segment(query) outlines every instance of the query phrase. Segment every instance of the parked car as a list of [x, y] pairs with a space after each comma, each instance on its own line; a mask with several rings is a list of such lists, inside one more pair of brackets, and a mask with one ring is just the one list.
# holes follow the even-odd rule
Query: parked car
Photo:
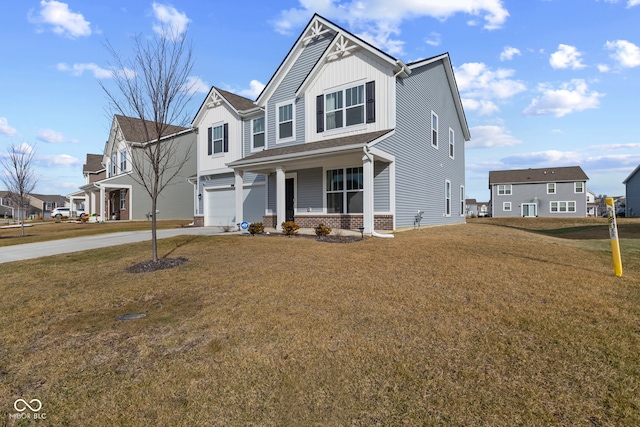
[[54, 208], [51, 212], [51, 217], [54, 218], [58, 219], [62, 217], [70, 217], [70, 208], [68, 207], [56, 207], [58, 208]]
[[618, 208], [616, 212], [616, 217], [625, 217], [626, 215], [626, 209], [624, 208]]

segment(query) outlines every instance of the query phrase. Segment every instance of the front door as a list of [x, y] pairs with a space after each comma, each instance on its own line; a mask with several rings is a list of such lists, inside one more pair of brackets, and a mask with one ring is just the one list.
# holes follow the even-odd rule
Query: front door
[[295, 186], [294, 183], [294, 178], [287, 178], [285, 181], [285, 221], [294, 221], [294, 216], [295, 212], [294, 207], [294, 196], [295, 198], [294, 191]]
[[535, 203], [523, 203], [522, 206], [522, 216], [525, 217], [536, 217], [537, 215], [537, 207]]

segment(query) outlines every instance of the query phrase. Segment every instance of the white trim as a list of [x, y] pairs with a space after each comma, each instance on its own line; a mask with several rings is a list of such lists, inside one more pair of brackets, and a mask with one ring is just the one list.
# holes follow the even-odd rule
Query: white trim
[[[578, 182], [574, 182], [574, 193], [577, 194], [581, 194], [585, 193], [585, 183], [581, 181], [576, 181]], [[582, 191], [577, 191], [577, 185], [580, 184], [582, 185]]]
[[449, 141], [448, 146], [449, 157], [452, 159], [455, 159], [455, 134], [454, 130], [450, 127], [449, 128], [449, 132], [448, 137]]
[[[431, 110], [430, 121], [430, 134], [429, 132], [431, 142], [431, 146], [437, 149], [439, 149], [439, 119], [438, 114]], [[434, 128], [433, 123], [433, 119], [435, 115], [436, 121], [436, 129], [435, 129]], [[435, 130], [436, 133], [436, 139], [434, 142], [433, 134], [434, 130]]]
[[[546, 185], [546, 194], [556, 194], [557, 190], [557, 183], [553, 182], [548, 182]], [[550, 188], [552, 188], [549, 186], [553, 186], [553, 187], [552, 191]]]
[[[503, 212], [511, 212], [512, 210], [512, 202], [508, 201], [504, 201], [506, 202], [503, 202]], [[508, 205], [508, 210], [507, 208]]]
[[[445, 183], [444, 206], [444, 216], [447, 217], [451, 217], [452, 209], [452, 189], [451, 180], [449, 179], [445, 179]], [[447, 211], [447, 200], [449, 201], [448, 212]]]
[[[296, 110], [295, 99], [292, 99], [284, 101], [275, 104], [275, 112], [276, 140], [276, 144], [291, 142], [296, 140]], [[279, 108], [288, 105], [292, 105], [292, 121], [291, 119], [292, 127], [292, 135], [293, 136], [281, 139], [279, 133], [280, 135], [280, 127]]]
[[[249, 124], [250, 128], [250, 152], [258, 152], [264, 150], [266, 147], [266, 119], [263, 115], [262, 117], [256, 117], [250, 120]], [[254, 128], [254, 122], [259, 119], [263, 119], [263, 130], [262, 132], [264, 136], [263, 147], [255, 147], [254, 142], [254, 135], [255, 137]]]
[[[207, 155], [211, 158], [223, 157], [225, 153], [224, 150], [224, 124], [229, 122], [219, 121], [211, 125], [212, 133], [212, 137], [211, 141], [212, 145], [212, 153]], [[215, 147], [214, 140], [215, 142], [214, 133], [214, 129], [221, 126], [222, 130], [222, 143], [220, 152], [215, 152]], [[207, 151], [208, 153], [208, 133], [206, 139], [207, 138]], [[207, 134], [208, 130], [207, 128]]]

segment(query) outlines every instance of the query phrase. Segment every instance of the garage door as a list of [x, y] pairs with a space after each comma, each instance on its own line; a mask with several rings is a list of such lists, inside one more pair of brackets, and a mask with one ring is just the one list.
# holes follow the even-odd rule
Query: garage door
[[[224, 188], [226, 189], [206, 190], [205, 195], [205, 226], [222, 226], [233, 225], [237, 224], [235, 212], [235, 190], [232, 188]], [[253, 186], [244, 188], [243, 195], [244, 214], [243, 219], [248, 222], [262, 222], [262, 217], [264, 213], [266, 190], [265, 185], [255, 185]]]

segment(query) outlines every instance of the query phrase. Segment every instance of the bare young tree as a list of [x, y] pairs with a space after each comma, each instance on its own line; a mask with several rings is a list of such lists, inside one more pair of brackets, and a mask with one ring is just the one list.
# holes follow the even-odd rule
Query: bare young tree
[[25, 236], [24, 226], [24, 222], [29, 204], [29, 200], [28, 195], [33, 192], [37, 183], [37, 177], [35, 173], [33, 161], [35, 154], [35, 149], [27, 144], [23, 143], [19, 145], [12, 144], [8, 146], [6, 155], [0, 162], [4, 171], [1, 178], [7, 189], [10, 199], [14, 205], [16, 205], [20, 214], [21, 236]]
[[106, 48], [112, 59], [111, 67], [113, 86], [104, 81], [99, 82], [109, 101], [111, 110], [125, 116], [141, 120], [145, 140], [130, 146], [133, 177], [148, 193], [151, 203], [152, 256], [154, 263], [158, 261], [156, 222], [157, 203], [159, 195], [179, 174], [191, 155], [190, 150], [178, 150], [178, 139], [167, 137], [176, 126], [185, 127], [191, 122], [186, 108], [193, 95], [193, 83], [189, 77], [193, 67], [192, 45], [186, 41], [186, 33], [177, 34], [167, 27], [161, 34], [149, 39], [138, 35], [133, 37], [133, 54], [131, 58], [124, 58], [116, 48], [107, 42]]

